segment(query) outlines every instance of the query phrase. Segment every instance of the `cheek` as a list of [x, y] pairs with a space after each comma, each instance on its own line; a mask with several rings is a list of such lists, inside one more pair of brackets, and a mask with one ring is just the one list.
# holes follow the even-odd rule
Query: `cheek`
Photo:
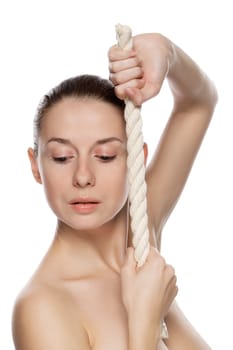
[[50, 205], [51, 206], [52, 206], [56, 199], [57, 191], [58, 186], [56, 182], [56, 179], [53, 180], [55, 181], [51, 181], [51, 179], [46, 177], [47, 176], [43, 176], [42, 181], [45, 195], [47, 200]]
[[117, 212], [123, 208], [128, 198], [129, 192], [129, 188], [126, 173], [124, 173], [124, 176], [120, 177], [117, 178], [115, 183], [114, 192], [113, 200], [115, 200], [115, 204], [112, 205], [114, 205]]
[[113, 194], [115, 199], [117, 198], [118, 200], [123, 201], [127, 199], [128, 195], [129, 185], [128, 187], [127, 169], [126, 165], [123, 163], [124, 164], [117, 165], [108, 172], [106, 172], [105, 177], [105, 181], [103, 182], [104, 186], [108, 183], [109, 190], [110, 191], [108, 192]]
[[[64, 188], [64, 193], [67, 181], [67, 176], [66, 176], [60, 172], [56, 171], [55, 171], [49, 167], [44, 166], [44, 167], [41, 171], [41, 177], [44, 190], [47, 199], [50, 204], [53, 204], [56, 199], [57, 195], [58, 197], [58, 191], [60, 194]], [[63, 180], [66, 179], [66, 181]]]

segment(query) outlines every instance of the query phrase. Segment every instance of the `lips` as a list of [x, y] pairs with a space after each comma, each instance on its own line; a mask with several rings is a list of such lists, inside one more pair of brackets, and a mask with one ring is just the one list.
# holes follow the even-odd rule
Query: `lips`
[[89, 214], [95, 211], [95, 209], [99, 206], [100, 202], [97, 200], [93, 198], [76, 198], [70, 202], [70, 204], [75, 212], [79, 214]]
[[81, 198], [74, 199], [70, 201], [71, 206], [72, 205], [83, 204], [98, 204], [99, 202], [98, 200], [91, 198], [83, 198], [79, 197]]

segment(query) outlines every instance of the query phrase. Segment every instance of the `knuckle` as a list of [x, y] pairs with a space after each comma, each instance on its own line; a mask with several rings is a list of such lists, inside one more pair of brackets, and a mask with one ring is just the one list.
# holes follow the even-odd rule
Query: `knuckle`
[[159, 269], [163, 271], [166, 265], [165, 259], [163, 257], [159, 256], [155, 258], [154, 261], [154, 265], [155, 265], [157, 269]]
[[158, 261], [161, 266], [165, 266], [166, 264], [165, 258], [161, 255], [159, 253], [157, 260], [158, 258]]
[[177, 295], [179, 290], [177, 286], [175, 286], [174, 289], [174, 299]]
[[121, 87], [120, 86], [116, 86], [115, 88], [115, 92], [118, 98], [120, 99], [124, 99], [124, 92], [123, 92]]
[[109, 60], [108, 67], [109, 72], [113, 72], [113, 68], [112, 70], [113, 63], [110, 61]]
[[129, 77], [132, 79], [137, 79], [142, 77], [143, 76], [142, 69], [139, 67], [135, 67], [134, 69], [133, 67], [129, 73]]
[[167, 270], [168, 272], [171, 276], [175, 276], [175, 270], [173, 266], [168, 264], [167, 266]]
[[158, 249], [152, 246], [150, 246], [150, 249], [149, 254], [157, 256], [158, 255], [160, 255], [159, 251], [157, 250]]
[[114, 60], [116, 54], [116, 50], [117, 46], [115, 45], [114, 45], [110, 47], [107, 53], [107, 55], [110, 61]]
[[117, 63], [112, 61], [110, 61], [109, 64], [109, 71], [113, 73], [116, 72], [117, 72]]
[[111, 80], [114, 85], [116, 85], [116, 83], [115, 74], [111, 73], [109, 75], [109, 79]]
[[138, 58], [136, 57], [131, 57], [133, 58], [129, 58], [127, 62], [127, 66], [130, 68], [136, 67], [141, 68], [142, 68], [142, 64]]
[[150, 252], [151, 253], [149, 253], [153, 263], [160, 266], [160, 267], [164, 267], [166, 264], [166, 262], [164, 258], [159, 252], [156, 248], [152, 247], [151, 246]]
[[160, 267], [163, 268], [166, 266], [166, 262], [164, 258], [162, 257], [161, 256], [158, 260]]
[[111, 73], [110, 71], [109, 78], [115, 86], [118, 85], [122, 84], [121, 77], [119, 73]]

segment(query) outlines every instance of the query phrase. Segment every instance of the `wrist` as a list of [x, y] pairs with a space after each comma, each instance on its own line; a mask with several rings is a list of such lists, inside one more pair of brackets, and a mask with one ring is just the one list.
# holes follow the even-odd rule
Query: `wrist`
[[128, 322], [129, 336], [129, 350], [155, 350], [157, 347], [161, 338], [161, 326], [160, 322], [152, 322], [147, 319], [142, 319], [140, 314], [138, 314], [134, 319], [130, 318], [129, 318]]

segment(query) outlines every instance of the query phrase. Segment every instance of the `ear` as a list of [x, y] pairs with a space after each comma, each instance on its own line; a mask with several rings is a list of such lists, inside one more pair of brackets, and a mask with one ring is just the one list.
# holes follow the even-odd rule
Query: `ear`
[[38, 163], [37, 158], [33, 149], [31, 148], [29, 148], [28, 151], [28, 155], [31, 165], [31, 167], [32, 173], [36, 181], [40, 184], [42, 184], [42, 182], [39, 169], [38, 167]]
[[148, 146], [145, 142], [143, 146], [144, 158], [144, 165], [146, 166], [148, 155]]

